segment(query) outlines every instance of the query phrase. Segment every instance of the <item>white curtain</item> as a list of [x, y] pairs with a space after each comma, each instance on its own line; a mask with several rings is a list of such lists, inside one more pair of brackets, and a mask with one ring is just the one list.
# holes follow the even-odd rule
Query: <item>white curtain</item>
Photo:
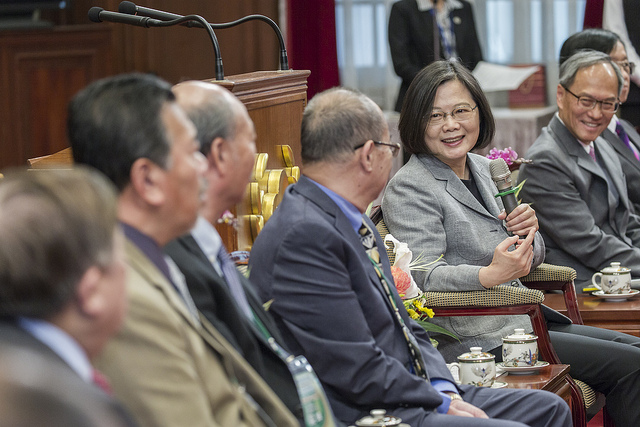
[[[558, 69], [557, 63], [560, 47], [568, 36], [582, 29], [586, 0], [473, 0], [476, 23], [485, 61], [502, 64], [516, 64], [541, 63], [546, 65], [548, 99], [554, 100]], [[388, 17], [391, 6], [396, 0], [336, 0], [336, 21], [338, 45], [338, 58], [342, 85], [359, 89], [368, 95], [385, 110], [392, 110], [400, 81], [393, 71], [387, 40]]]

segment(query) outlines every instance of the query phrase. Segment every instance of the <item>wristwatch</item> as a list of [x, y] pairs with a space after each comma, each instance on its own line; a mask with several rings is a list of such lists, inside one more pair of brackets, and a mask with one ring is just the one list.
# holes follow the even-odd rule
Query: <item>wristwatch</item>
[[458, 400], [463, 400], [461, 396], [460, 395], [456, 393], [450, 392], [451, 393], [446, 393], [451, 399], [451, 401]]

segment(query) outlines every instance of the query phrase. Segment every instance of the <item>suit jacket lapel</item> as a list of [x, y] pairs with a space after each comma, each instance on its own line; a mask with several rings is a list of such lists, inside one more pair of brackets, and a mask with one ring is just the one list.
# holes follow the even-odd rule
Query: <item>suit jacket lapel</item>
[[163, 293], [165, 297], [174, 310], [178, 312], [193, 328], [199, 331], [200, 329], [196, 323], [178, 292], [162, 273], [158, 269], [139, 249], [134, 243], [127, 239], [125, 244], [125, 248], [129, 264], [133, 268], [150, 283], [156, 288]]
[[[482, 215], [487, 216], [497, 216], [498, 213], [491, 213], [487, 211], [455, 174], [452, 169], [433, 156], [429, 155], [418, 155], [419, 159], [433, 176], [437, 180], [443, 183], [443, 185], [448, 194], [462, 204]], [[484, 179], [477, 179], [476, 183], [483, 197], [486, 201], [488, 197], [493, 197], [490, 189]], [[467, 161], [469, 161], [472, 169], [472, 173], [479, 173], [480, 168], [474, 162], [469, 160], [471, 156], [467, 156]], [[487, 207], [493, 205], [493, 203], [487, 203]]]

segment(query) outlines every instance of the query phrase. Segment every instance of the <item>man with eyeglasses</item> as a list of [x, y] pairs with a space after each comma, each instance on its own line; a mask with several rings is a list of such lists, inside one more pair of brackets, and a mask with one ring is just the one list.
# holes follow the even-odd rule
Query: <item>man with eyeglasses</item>
[[[591, 49], [608, 54], [621, 70], [624, 80], [623, 86], [618, 98], [621, 105], [627, 101], [631, 85], [631, 76], [636, 65], [629, 61], [625, 45], [618, 34], [604, 29], [587, 29], [570, 36], [564, 43], [560, 52], [560, 65], [573, 54], [583, 49]], [[640, 214], [640, 162], [640, 136], [633, 125], [627, 121], [613, 115], [607, 127], [601, 135], [609, 143], [616, 152], [620, 161], [626, 180], [629, 199], [636, 214]]]
[[456, 385], [440, 353], [433, 347], [425, 330], [409, 318], [395, 289], [383, 241], [364, 212], [384, 187], [388, 179], [392, 157], [399, 147], [389, 143], [389, 132], [382, 110], [367, 96], [341, 88], [334, 88], [314, 96], [305, 109], [301, 127], [302, 176], [297, 184], [289, 186], [283, 200], [258, 236], [252, 248], [250, 264], [251, 278], [264, 302], [270, 302], [269, 310], [281, 331], [286, 345], [296, 354], [304, 354], [313, 367], [324, 387], [336, 417], [349, 426], [375, 409], [380, 409], [414, 427], [439, 426], [565, 426], [571, 424], [567, 406], [553, 394], [536, 390], [512, 390]]
[[623, 170], [615, 150], [600, 136], [607, 128], [619, 105], [619, 96], [624, 84], [623, 75], [607, 54], [591, 50], [578, 52], [566, 60], [560, 68], [560, 80], [557, 89], [557, 104], [559, 110], [525, 156], [534, 162], [521, 168], [519, 181], [527, 180], [520, 194], [524, 202], [532, 203], [538, 217], [540, 229], [547, 247], [546, 262], [573, 267], [577, 273], [577, 283], [579, 288], [590, 282], [592, 275], [615, 261], [630, 269], [634, 278], [640, 277], [640, 218], [632, 212]]

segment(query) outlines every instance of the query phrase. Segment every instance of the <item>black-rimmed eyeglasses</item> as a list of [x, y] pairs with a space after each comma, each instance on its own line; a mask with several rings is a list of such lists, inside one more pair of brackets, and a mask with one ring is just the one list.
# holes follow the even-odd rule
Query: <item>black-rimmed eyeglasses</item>
[[628, 74], [633, 74], [633, 73], [635, 69], [635, 62], [625, 61], [617, 62], [619, 61], [613, 61], [621, 68], [626, 70]]
[[[375, 145], [386, 146], [390, 147], [393, 158], [397, 156], [399, 152], [401, 147], [399, 143], [390, 142], [390, 143], [383, 142], [379, 141], [372, 141]], [[368, 141], [365, 141], [365, 142], [354, 147], [354, 151], [359, 149], [363, 147]]]
[[594, 109], [597, 104], [601, 104], [601, 109], [603, 112], [614, 113], [618, 110], [619, 105], [619, 101], [596, 100], [595, 98], [588, 96], [579, 96], [570, 91], [569, 89], [563, 86], [564, 89], [570, 94], [574, 96], [578, 100], [578, 104], [583, 108], [589, 110]]

